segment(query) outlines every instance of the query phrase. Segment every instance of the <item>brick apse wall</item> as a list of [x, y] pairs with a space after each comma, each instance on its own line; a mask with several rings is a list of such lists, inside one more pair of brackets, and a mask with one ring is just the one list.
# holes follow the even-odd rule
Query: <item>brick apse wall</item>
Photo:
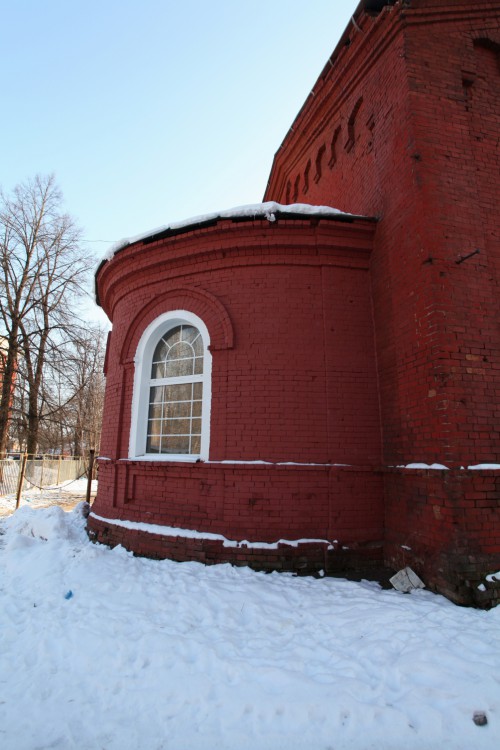
[[[323, 463], [322, 469], [269, 467], [252, 470], [241, 494], [226, 489], [234, 479], [202, 480], [220, 505], [202, 525], [237, 539], [260, 517], [259, 540], [313, 535], [327, 541], [314, 553], [297, 555], [300, 565], [319, 560], [326, 547], [329, 568], [342, 567], [354, 546], [374, 559], [383, 552], [387, 565], [412, 565], [429, 586], [460, 602], [488, 605], [499, 593], [484, 576], [500, 569], [499, 470], [484, 467], [499, 464], [500, 370], [499, 288], [500, 256], [496, 202], [499, 188], [500, 10], [497, 2], [445, 0], [362, 1], [276, 155], [264, 200], [330, 205], [354, 214], [377, 217], [376, 229], [360, 219], [350, 224], [319, 222], [342, 233], [345, 246], [362, 231], [364, 267], [353, 272], [352, 259], [331, 265], [327, 243], [316, 257], [310, 222], [281, 221], [272, 229], [264, 221], [236, 229], [217, 224], [238, 247], [238, 261], [213, 272], [209, 256], [193, 258], [189, 269], [179, 257], [177, 287], [203, 287], [226, 311], [234, 332], [234, 346], [214, 350], [213, 432], [209, 458]], [[116, 282], [111, 280], [113, 261], [99, 273], [99, 285], [107, 290], [103, 306], [113, 320], [106, 413], [108, 461], [102, 464], [98, 505], [117, 518], [143, 518], [142, 511], [134, 516], [131, 486], [143, 486], [141, 503], [152, 501], [147, 485], [139, 466], [127, 465], [128, 413], [133, 370], [132, 350], [124, 351], [125, 320], [140, 327], [139, 311], [153, 299], [138, 289], [137, 247], [123, 251]], [[298, 336], [293, 358], [266, 348], [265, 318], [288, 346]], [[275, 228], [285, 237], [280, 264], [258, 262]], [[198, 529], [208, 501], [191, 488], [185, 494], [199, 514]], [[325, 299], [323, 317], [331, 322], [320, 337], [313, 321]], [[227, 403], [231, 379], [219, 372], [232, 372], [242, 392]], [[262, 387], [273, 381], [273, 407], [263, 400]], [[401, 468], [416, 462], [447, 466], [433, 470]], [[306, 270], [295, 262], [301, 251], [315, 262]], [[163, 474], [181, 472], [188, 483], [187, 467], [162, 466]], [[205, 463], [202, 471], [227, 472], [227, 468]], [[270, 501], [264, 489], [280, 484], [279, 492]], [[265, 550], [271, 557], [291, 560], [287, 553]], [[174, 526], [188, 523], [179, 508]], [[172, 242], [182, 255], [186, 237]], [[197, 241], [210, 243], [209, 236], [199, 232]], [[160, 505], [171, 485], [164, 481]], [[138, 292], [133, 304], [124, 289]], [[209, 309], [200, 302], [197, 309], [210, 317]], [[350, 467], [325, 466], [347, 462]]]
[[[382, 562], [383, 521], [380, 428], [368, 268], [375, 222], [364, 219], [288, 216], [276, 212], [272, 222], [265, 218], [214, 221], [210, 226], [195, 226], [123, 248], [98, 273], [99, 298], [114, 325], [108, 352], [106, 403], [99, 473], [99, 490], [88, 526], [101, 541], [124, 544], [142, 554], [209, 561], [231, 560], [266, 569], [335, 570], [359, 563]], [[135, 356], [141, 336], [151, 322], [167, 310], [188, 310], [203, 320], [209, 330], [212, 359], [212, 395], [209, 460], [193, 463], [128, 458]], [[150, 524], [148, 529], [120, 525], [123, 521]], [[187, 537], [179, 529], [199, 532]], [[235, 548], [243, 540], [255, 543]]]

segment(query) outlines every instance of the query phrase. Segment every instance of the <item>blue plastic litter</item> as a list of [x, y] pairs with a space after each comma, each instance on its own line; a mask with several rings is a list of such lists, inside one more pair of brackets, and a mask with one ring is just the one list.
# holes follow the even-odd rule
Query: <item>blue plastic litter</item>
[[70, 589], [65, 595], [64, 598], [67, 600], [71, 599], [73, 597], [73, 593]]

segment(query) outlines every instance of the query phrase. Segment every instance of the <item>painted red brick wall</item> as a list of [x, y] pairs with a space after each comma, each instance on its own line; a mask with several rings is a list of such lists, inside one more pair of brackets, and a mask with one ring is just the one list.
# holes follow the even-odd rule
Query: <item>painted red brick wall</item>
[[[222, 220], [212, 226], [125, 248], [101, 268], [98, 277], [99, 298], [113, 323], [107, 366], [107, 386], [101, 452], [99, 492], [92, 511], [98, 516], [215, 533], [230, 539], [270, 542], [308, 538], [336, 541], [332, 549], [341, 551], [334, 561], [311, 555], [307, 565], [294, 547], [268, 553], [281, 568], [288, 553], [294, 567], [331, 567], [359, 555], [380, 561], [382, 549], [382, 477], [376, 470], [382, 460], [371, 298], [368, 269], [374, 229], [374, 222], [279, 218], [274, 223], [263, 219], [234, 222]], [[144, 329], [161, 313], [182, 308], [199, 316], [209, 328], [212, 357], [212, 395], [210, 464], [128, 461], [135, 350]], [[114, 544], [127, 532], [91, 518], [89, 527]], [[156, 555], [164, 542], [150, 534], [141, 539], [140, 547]], [[252, 563], [264, 553], [249, 552]], [[220, 463], [265, 461], [266, 464]], [[140, 542], [131, 534], [131, 545]], [[190, 542], [176, 542], [187, 549]]]
[[[415, 462], [440, 463], [456, 468], [481, 463], [499, 463], [500, 385], [500, 255], [497, 202], [499, 192], [500, 52], [500, 10], [497, 2], [415, 1], [386, 6], [379, 14], [360, 13], [335, 51], [276, 156], [265, 199], [283, 201], [307, 200], [379, 217], [370, 269], [374, 310], [383, 441], [384, 464], [389, 467]], [[410, 482], [390, 472], [385, 481], [387, 519], [397, 515], [398, 523], [387, 520], [390, 545], [422, 530], [428, 546], [456, 561], [456, 545], [447, 525], [429, 513], [424, 529], [423, 515], [412, 514], [407, 500], [419, 493], [431, 510], [435, 504], [429, 488], [441, 483], [440, 495], [446, 494], [446, 475], [438, 471], [431, 484], [417, 473]], [[485, 548], [486, 527], [469, 522], [465, 512], [452, 521], [472, 550]], [[414, 565], [441, 590], [444, 576], [433, 570], [429, 556], [416, 556]], [[489, 523], [496, 538], [500, 523], [497, 500], [486, 493], [483, 499], [489, 509]], [[499, 549], [489, 546], [490, 559], [480, 565], [498, 569]], [[467, 502], [467, 484], [458, 473], [454, 490]], [[447, 565], [448, 577], [457, 566]]]

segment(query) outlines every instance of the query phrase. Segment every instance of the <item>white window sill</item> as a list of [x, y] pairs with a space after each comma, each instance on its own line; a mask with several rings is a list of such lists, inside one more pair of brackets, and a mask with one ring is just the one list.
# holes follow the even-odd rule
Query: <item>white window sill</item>
[[203, 461], [200, 455], [193, 454], [188, 456], [186, 455], [162, 454], [144, 454], [146, 455], [132, 456], [122, 460], [132, 461], [167, 462], [179, 462], [194, 463]]

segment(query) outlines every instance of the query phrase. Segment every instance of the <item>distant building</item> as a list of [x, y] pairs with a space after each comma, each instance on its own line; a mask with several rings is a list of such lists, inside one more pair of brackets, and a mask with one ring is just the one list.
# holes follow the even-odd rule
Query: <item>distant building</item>
[[99, 301], [114, 324], [107, 359], [107, 385], [98, 492], [88, 528], [97, 539], [155, 557], [248, 564], [260, 569], [339, 572], [383, 563], [396, 569], [411, 565], [428, 586], [459, 602], [488, 606], [500, 596], [498, 585], [485, 577], [500, 570], [500, 295], [499, 196], [500, 50], [500, 3], [439, 0], [363, 1], [358, 8], [275, 156], [263, 204], [196, 219], [123, 244], [97, 271]]

